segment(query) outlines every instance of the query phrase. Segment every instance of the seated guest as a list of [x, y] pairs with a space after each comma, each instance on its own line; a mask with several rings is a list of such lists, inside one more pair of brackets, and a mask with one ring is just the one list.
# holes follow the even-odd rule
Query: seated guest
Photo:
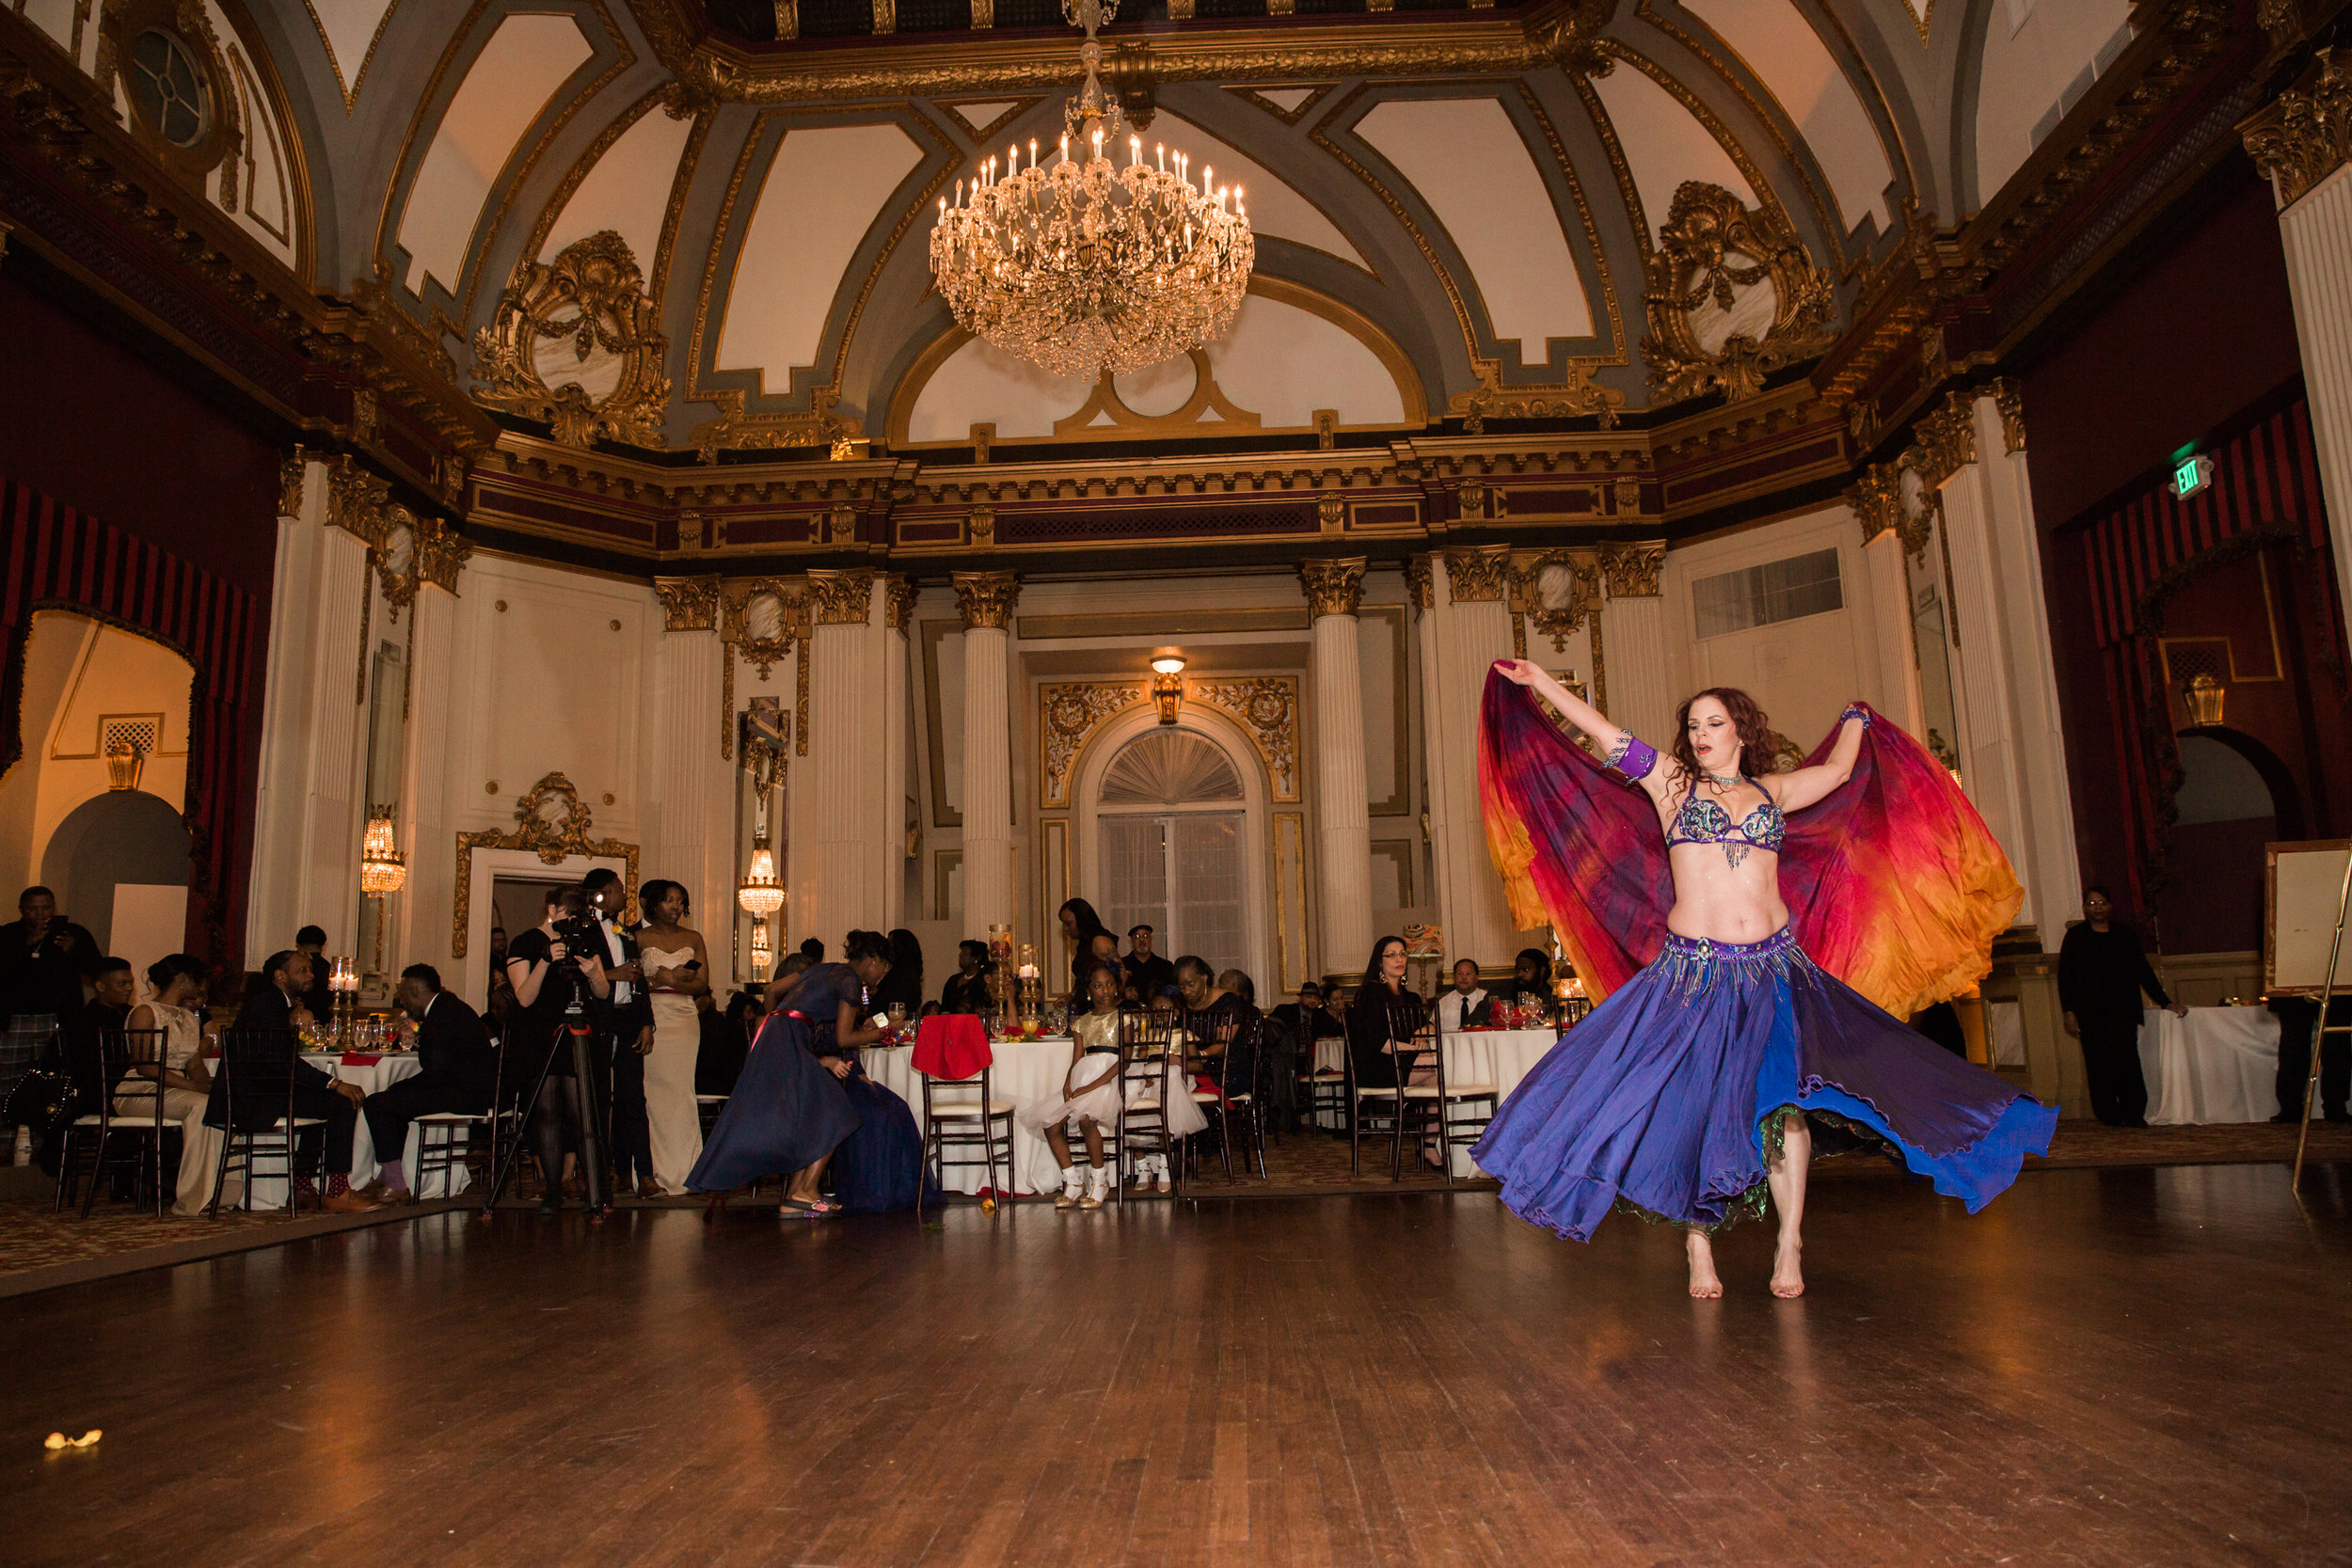
[[0, 1101], [4, 1101], [17, 1081], [39, 1062], [50, 1047], [55, 1028], [79, 1015], [85, 1001], [83, 985], [102, 955], [87, 930], [58, 914], [52, 890], [37, 885], [24, 889], [20, 901], [21, 920], [0, 932], [0, 1010], [7, 1018], [6, 1034], [0, 1034]]
[[[1187, 955], [1177, 959], [1174, 966], [1180, 998], [1188, 1019], [1187, 1066], [1200, 1073], [1199, 1087], [1216, 1092], [1218, 1076], [1227, 1076], [1240, 1093], [1249, 1085], [1254, 1062], [1247, 1055], [1248, 1034], [1235, 1026], [1192, 1019], [1192, 1014], [1227, 1013], [1254, 1020], [1258, 1010], [1239, 990], [1248, 985], [1248, 977], [1236, 970], [1225, 971], [1225, 977], [1237, 982], [1232, 988], [1213, 979], [1209, 965], [1198, 956]], [[1229, 1065], [1218, 1060], [1236, 1049], [1241, 1053]]]
[[[310, 986], [311, 959], [296, 948], [271, 955], [262, 971], [263, 983], [247, 1000], [231, 1026], [242, 1031], [259, 1031], [287, 1056], [294, 1078], [293, 1107], [295, 1117], [323, 1120], [328, 1191], [322, 1200], [308, 1175], [295, 1178], [294, 1202], [297, 1208], [307, 1199], [332, 1212], [368, 1212], [380, 1206], [348, 1190], [348, 1175], [358, 1108], [366, 1097], [358, 1085], [333, 1078], [292, 1055], [297, 1046], [294, 1031], [311, 1017], [300, 1001]], [[283, 1104], [272, 1099], [238, 1104], [237, 1133], [266, 1132], [284, 1115]], [[202, 1124], [208, 1131], [207, 1142], [229, 1128], [228, 1074], [214, 1078]], [[212, 1174], [207, 1172], [202, 1202], [211, 1200]], [[306, 1150], [320, 1130], [312, 1129], [302, 1134]], [[214, 1143], [213, 1169], [217, 1170], [218, 1145]]]
[[323, 928], [315, 925], [306, 925], [295, 934], [294, 948], [309, 957], [311, 963], [311, 979], [301, 999], [313, 1021], [324, 1021], [332, 1014], [331, 965], [324, 957], [326, 936]]
[[64, 1133], [75, 1116], [94, 1113], [104, 1091], [98, 1037], [102, 1031], [126, 1029], [135, 1000], [134, 976], [130, 961], [117, 957], [101, 958], [92, 982], [94, 998], [75, 1015], [70, 1026], [57, 1029], [43, 1066], [69, 1078], [79, 1098], [61, 1105], [57, 1118], [50, 1125], [34, 1129], [39, 1143], [38, 1162], [46, 1173], [56, 1176], [62, 1156]]
[[894, 1003], [902, 1009], [902, 1018], [918, 1018], [923, 999], [923, 957], [919, 942], [912, 931], [902, 927], [887, 933], [892, 955], [890, 971], [867, 999], [873, 1011], [886, 1014]]
[[1327, 1007], [1324, 988], [1314, 980], [1302, 983], [1295, 1001], [1277, 1006], [1267, 1017], [1286, 1033], [1292, 1042], [1292, 1069], [1285, 1083], [1278, 1085], [1272, 1081], [1279, 1074], [1269, 1072], [1269, 1087], [1290, 1096], [1293, 1117], [1296, 1117], [1296, 1077], [1315, 1071], [1317, 1040], [1343, 1036], [1343, 1028], [1331, 1009]]
[[1438, 1014], [1440, 1032], [1456, 1032], [1488, 1021], [1488, 992], [1479, 985], [1479, 967], [1475, 960], [1464, 958], [1454, 966], [1454, 986], [1438, 1000]]
[[[1056, 1093], [1021, 1104], [1014, 1115], [1020, 1125], [1044, 1140], [1053, 1154], [1062, 1180], [1062, 1190], [1055, 1204], [1057, 1211], [1101, 1208], [1109, 1194], [1112, 1176], [1104, 1162], [1104, 1129], [1116, 1132], [1125, 1101], [1122, 1081], [1125, 1061], [1118, 1025], [1122, 979], [1107, 966], [1097, 966], [1088, 976], [1089, 1009], [1071, 1022], [1072, 1061]], [[1089, 1162], [1083, 1173], [1073, 1161], [1066, 1127], [1076, 1127], [1083, 1136]]]
[[825, 945], [821, 940], [813, 936], [804, 940], [799, 946], [798, 952], [806, 958], [810, 966], [824, 963]]
[[1254, 984], [1247, 974], [1236, 967], [1218, 973], [1216, 983], [1217, 989], [1228, 995], [1237, 998], [1241, 1004], [1255, 1010]]
[[1395, 1054], [1398, 1044], [1409, 1042], [1422, 1023], [1422, 998], [1404, 983], [1408, 961], [1406, 942], [1398, 936], [1385, 936], [1377, 940], [1364, 975], [1348, 1009], [1347, 1023], [1350, 1052], [1359, 1086], [1390, 1087], [1397, 1084]]
[[1154, 953], [1155, 931], [1149, 924], [1138, 924], [1127, 933], [1132, 950], [1121, 959], [1126, 997], [1132, 1001], [1147, 1004], [1155, 996], [1175, 989], [1176, 981], [1173, 967], [1167, 958]]
[[421, 1072], [365, 1098], [362, 1106], [382, 1172], [378, 1196], [397, 1204], [414, 1203], [404, 1164], [412, 1120], [433, 1113], [478, 1115], [488, 1110], [495, 1088], [498, 1060], [482, 1018], [463, 999], [443, 990], [437, 970], [417, 963], [405, 969], [395, 993], [399, 1006], [416, 1022]]
[[960, 942], [958, 951], [959, 968], [945, 982], [940, 999], [941, 1010], [951, 1013], [977, 1013], [986, 1010], [991, 1005], [987, 977], [993, 969], [985, 943], [977, 940], [967, 939]]
[[[149, 967], [151, 1000], [129, 1010], [123, 1023], [102, 1025], [162, 1033], [160, 1058], [155, 1064], [135, 1064], [119, 1085], [110, 1086], [116, 1115], [144, 1119], [159, 1111], [164, 1121], [180, 1123], [183, 1134], [174, 1212], [184, 1216], [195, 1216], [209, 1196], [214, 1164], [202, 1158], [206, 1145], [201, 1123], [212, 1081], [202, 1057], [201, 1020], [195, 1009], [203, 996], [204, 966], [185, 954], [171, 954]], [[159, 1076], [163, 1086], [160, 1108], [151, 1086]]]
[[1553, 973], [1550, 957], [1539, 949], [1528, 948], [1520, 951], [1516, 958], [1513, 980], [1494, 989], [1497, 999], [1519, 1003], [1539, 1002], [1549, 1006], [1555, 1000], [1552, 995]]

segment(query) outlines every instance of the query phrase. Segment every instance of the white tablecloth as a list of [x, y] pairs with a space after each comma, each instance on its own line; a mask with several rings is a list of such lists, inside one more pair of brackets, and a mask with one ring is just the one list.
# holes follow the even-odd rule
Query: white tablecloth
[[2147, 1009], [2137, 1046], [2150, 1099], [2146, 1119], [2152, 1126], [2267, 1121], [2280, 1109], [2276, 1092], [2280, 1035], [2279, 1020], [2263, 1006], [2192, 1007], [2184, 1018], [2159, 1008]]
[[[346, 1064], [337, 1053], [304, 1053], [300, 1060], [372, 1094], [421, 1072], [421, 1061], [415, 1053], [387, 1053], [369, 1064]], [[375, 1180], [381, 1171], [366, 1117], [362, 1113], [356, 1122], [349, 1182], [356, 1190]], [[432, 1199], [453, 1195], [439, 1177], [421, 1185], [417, 1180], [417, 1159], [421, 1129], [412, 1122], [404, 1159], [404, 1170], [421, 1197]], [[259, 1176], [253, 1183], [252, 1208], [283, 1208], [288, 1186], [282, 1174]], [[462, 1193], [469, 1183], [470, 1174], [460, 1164], [454, 1168], [455, 1192]], [[266, 1172], [278, 1162], [260, 1160], [256, 1166]]]
[[[1015, 1105], [1058, 1097], [1072, 1062], [1073, 1040], [1067, 1036], [1029, 1040], [993, 1042], [990, 1087], [994, 1100]], [[867, 1049], [861, 1053], [867, 1076], [904, 1099], [920, 1127], [923, 1111], [921, 1081], [912, 1065], [913, 1046]], [[1050, 1193], [1059, 1191], [1059, 1171], [1046, 1144], [1015, 1123], [1013, 1134], [1015, 1170], [1009, 1174], [1016, 1193]], [[985, 1165], [949, 1165], [945, 1171], [948, 1190], [974, 1194], [988, 1182]], [[940, 1096], [976, 1097], [976, 1090], [946, 1089]], [[977, 1157], [977, 1149], [954, 1150], [958, 1158]]]
[[[1556, 1043], [1561, 1033], [1552, 1027], [1450, 1033], [1442, 1037], [1448, 1087], [1471, 1084], [1490, 1085], [1495, 1088], [1497, 1107]], [[1340, 1039], [1332, 1037], [1317, 1041], [1315, 1067], [1318, 1070], [1343, 1071]], [[1453, 1150], [1456, 1177], [1478, 1175], [1465, 1146]]]

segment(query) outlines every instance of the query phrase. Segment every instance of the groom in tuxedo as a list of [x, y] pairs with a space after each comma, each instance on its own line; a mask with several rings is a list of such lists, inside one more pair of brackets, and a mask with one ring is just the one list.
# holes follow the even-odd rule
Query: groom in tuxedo
[[611, 1120], [608, 1147], [614, 1168], [617, 1192], [634, 1188], [640, 1197], [659, 1196], [661, 1191], [652, 1170], [649, 1131], [644, 1087], [644, 1057], [653, 1044], [652, 1013], [634, 935], [620, 925], [627, 891], [618, 873], [600, 867], [587, 874], [581, 884], [607, 941], [606, 971], [612, 982], [612, 993], [603, 1007], [600, 1030], [607, 1037], [593, 1053], [600, 1067], [609, 1063]]

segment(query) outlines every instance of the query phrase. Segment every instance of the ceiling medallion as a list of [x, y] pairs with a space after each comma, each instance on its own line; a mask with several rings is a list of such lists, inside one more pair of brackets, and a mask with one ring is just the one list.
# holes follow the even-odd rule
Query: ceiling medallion
[[548, 423], [553, 440], [582, 448], [600, 438], [650, 449], [663, 446], [660, 425], [672, 387], [661, 367], [668, 341], [656, 328], [656, 312], [630, 248], [618, 233], [607, 230], [569, 245], [548, 263], [520, 260], [501, 300], [494, 325], [477, 332], [475, 349], [482, 365], [482, 399], [487, 405]]
[[[1017, 142], [1003, 158], [984, 160], [970, 183], [959, 180], [953, 202], [944, 198], [930, 242], [931, 269], [960, 327], [1055, 373], [1086, 382], [1158, 363], [1221, 337], [1238, 311], [1254, 262], [1254, 240], [1238, 188], [1216, 187], [1208, 166], [1196, 188], [1184, 155], [1155, 147], [1152, 161], [1099, 79], [1103, 53], [1095, 33], [1115, 15], [1117, 0], [1063, 0], [1065, 17], [1086, 30], [1084, 91], [1067, 104], [1058, 161], [1044, 166], [1034, 139], [1023, 168]], [[1112, 163], [1123, 137], [1130, 157], [1123, 169]]]
[[1680, 185], [1647, 266], [1646, 306], [1650, 330], [1642, 346], [1653, 389], [1664, 403], [1721, 391], [1731, 403], [1756, 396], [1770, 372], [1823, 352], [1834, 340], [1831, 283], [1781, 216], [1768, 207], [1751, 211], [1729, 190], [1698, 181]]

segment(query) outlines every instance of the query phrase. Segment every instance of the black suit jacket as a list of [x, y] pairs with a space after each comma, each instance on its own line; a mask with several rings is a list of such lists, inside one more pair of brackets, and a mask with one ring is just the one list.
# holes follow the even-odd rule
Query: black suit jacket
[[[631, 995], [628, 1003], [621, 1003], [609, 996], [597, 1008], [603, 1028], [610, 1032], [618, 1047], [632, 1050], [640, 1032], [654, 1024], [649, 993], [644, 978], [631, 983]], [[640, 960], [640, 949], [635, 935], [628, 929], [616, 927], [622, 957], [618, 961], [623, 964]], [[606, 952], [608, 969], [613, 966], [609, 942]]]
[[[293, 1003], [273, 984], [265, 984], [246, 1001], [231, 1027], [236, 1030], [278, 1032], [297, 1096], [332, 1090], [335, 1079], [294, 1055], [297, 1046], [291, 1020]], [[269, 1128], [283, 1113], [283, 1106], [272, 1096], [260, 1101], [240, 1102], [238, 1132], [257, 1132]], [[227, 1127], [228, 1075], [225, 1071], [215, 1076], [209, 1093], [205, 1123], [215, 1128]]]
[[423, 1080], [454, 1085], [469, 1100], [487, 1105], [495, 1085], [496, 1057], [481, 1016], [454, 992], [442, 990], [437, 994], [417, 1032], [417, 1048]]

